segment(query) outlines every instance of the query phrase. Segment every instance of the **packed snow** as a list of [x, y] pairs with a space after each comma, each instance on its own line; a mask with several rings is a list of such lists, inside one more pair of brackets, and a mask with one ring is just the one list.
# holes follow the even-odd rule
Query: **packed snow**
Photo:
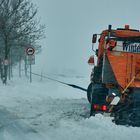
[[[35, 76], [33, 76], [33, 81], [31, 84], [28, 79], [23, 76], [19, 79], [18, 76], [14, 76], [13, 80], [9, 81], [7, 85], [0, 84], [1, 91], [0, 94], [0, 140], [72, 140], [92, 140], [90, 139], [99, 140], [125, 140], [134, 140], [139, 139], [140, 135], [140, 129], [137, 127], [124, 126], [116, 125], [112, 122], [112, 118], [98, 114], [93, 117], [89, 117], [89, 109], [90, 107], [86, 99], [86, 93], [77, 89], [72, 89], [74, 88], [53, 81]], [[77, 84], [82, 87], [86, 87], [89, 81], [84, 77], [69, 75], [50, 75], [49, 76], [68, 83]]]

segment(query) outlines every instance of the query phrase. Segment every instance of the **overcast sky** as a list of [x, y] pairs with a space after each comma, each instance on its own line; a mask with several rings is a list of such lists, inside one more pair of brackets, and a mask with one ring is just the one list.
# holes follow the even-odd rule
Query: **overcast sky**
[[107, 28], [109, 24], [112, 24], [113, 28], [124, 27], [125, 24], [129, 24], [130, 27], [140, 29], [140, 0], [31, 0], [36, 4], [38, 8], [38, 16], [41, 17], [41, 22], [46, 24], [46, 39], [41, 42], [43, 49], [43, 53], [41, 54], [42, 60], [41, 59], [43, 66], [40, 68], [44, 69], [50, 69], [50, 70], [54, 69], [58, 70], [58, 72], [62, 73], [64, 69], [70, 69], [80, 74], [87, 75], [89, 72], [89, 67], [87, 63], [87, 58], [93, 53], [91, 50], [91, 39], [93, 33], [100, 33], [102, 30]]

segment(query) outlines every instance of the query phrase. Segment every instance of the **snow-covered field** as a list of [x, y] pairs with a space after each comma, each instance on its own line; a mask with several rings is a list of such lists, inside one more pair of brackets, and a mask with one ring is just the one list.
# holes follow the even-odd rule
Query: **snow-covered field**
[[[17, 78], [10, 82], [5, 86], [1, 84], [0, 87], [1, 91], [0, 92], [0, 140], [92, 140], [127, 140], [135, 140], [139, 139], [140, 135], [140, 128], [123, 126], [118, 126], [112, 123], [112, 118], [106, 117], [98, 114], [94, 117], [89, 117], [89, 105], [86, 99], [86, 92], [82, 91], [45, 79], [41, 80], [37, 77], [34, 76], [31, 84], [29, 83], [29, 79], [21, 78]], [[86, 88], [88, 80], [86, 78], [82, 77], [58, 76], [54, 76], [59, 80], [70, 83], [77, 84]]]

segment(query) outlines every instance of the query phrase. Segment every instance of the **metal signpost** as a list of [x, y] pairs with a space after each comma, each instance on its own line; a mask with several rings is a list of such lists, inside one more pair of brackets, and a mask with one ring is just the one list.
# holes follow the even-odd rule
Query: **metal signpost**
[[29, 47], [26, 49], [27, 59], [27, 65], [31, 66], [30, 67], [30, 84], [32, 81], [32, 66], [31, 65], [35, 64], [35, 54], [34, 56], [35, 51], [33, 47]]

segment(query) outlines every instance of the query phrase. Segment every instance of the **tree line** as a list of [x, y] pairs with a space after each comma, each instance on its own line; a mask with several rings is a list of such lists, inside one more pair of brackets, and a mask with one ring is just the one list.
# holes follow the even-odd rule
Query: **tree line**
[[44, 30], [45, 26], [40, 24], [40, 22], [36, 16], [37, 14], [37, 7], [29, 0], [0, 0], [0, 75], [3, 83], [6, 84], [7, 80], [8, 71], [10, 63], [13, 65], [18, 64], [16, 63], [25, 57], [25, 49], [30, 46], [34, 47], [34, 49], [38, 49], [40, 48], [38, 44], [37, 45], [37, 41], [44, 37]]

